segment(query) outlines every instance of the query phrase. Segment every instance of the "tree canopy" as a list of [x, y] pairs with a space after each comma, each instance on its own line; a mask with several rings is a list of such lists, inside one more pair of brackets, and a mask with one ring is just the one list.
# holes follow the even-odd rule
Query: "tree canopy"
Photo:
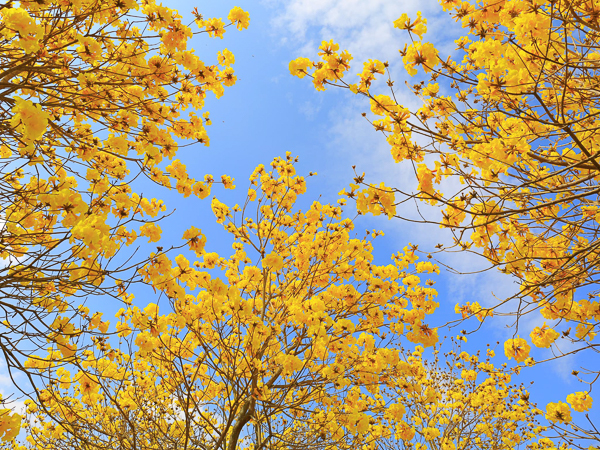
[[[31, 433], [25, 448], [192, 448], [196, 449], [285, 448], [388, 448], [433, 445], [449, 449], [487, 447], [511, 449], [542, 436], [546, 428], [536, 422], [537, 408], [528, 402], [525, 387], [510, 384], [511, 375], [497, 370], [491, 361], [495, 353], [488, 348], [486, 358], [466, 353], [456, 344], [451, 352], [427, 362], [423, 349], [437, 343], [437, 330], [430, 329], [424, 321], [437, 307], [431, 280], [422, 284], [419, 277], [439, 271], [431, 262], [419, 262], [413, 251], [393, 255], [391, 265], [372, 265], [372, 239], [351, 239], [352, 221], [341, 218], [342, 207], [315, 203], [303, 214], [293, 206], [306, 187], [289, 158], [273, 160], [271, 172], [259, 165], [250, 178], [251, 186], [244, 206], [230, 207], [214, 199], [214, 216], [234, 238], [232, 257], [225, 258], [213, 253], [203, 253], [195, 267], [181, 254], [172, 261], [160, 255], [142, 270], [147, 280], [169, 300], [167, 305], [132, 306], [117, 313], [121, 345], [116, 349], [103, 340], [81, 364], [87, 371], [73, 374], [51, 363], [33, 365], [53, 381], [28, 408]], [[412, 351], [403, 347], [403, 339], [418, 345]], [[221, 276], [210, 275], [215, 268]]]
[[[145, 197], [134, 190], [143, 177], [162, 188], [174, 187], [185, 196], [193, 194], [205, 199], [214, 181], [211, 176], [195, 181], [176, 157], [179, 146], [186, 140], [210, 145], [205, 126], [210, 125], [208, 112], [198, 115], [210, 90], [219, 98], [236, 80], [232, 67], [234, 56], [226, 50], [217, 54], [213, 64], [205, 64], [186, 44], [194, 33], [177, 12], [149, 0], [139, 3], [132, 1], [20, 2], [17, 6], [11, 2], [0, 5], [0, 143], [2, 175], [0, 185], [2, 202], [0, 255], [6, 263], [0, 268], [3, 331], [0, 344], [7, 367], [27, 371], [23, 360], [50, 342], [56, 351], [52, 358], [75, 363], [81, 350], [90, 344], [89, 335], [103, 336], [109, 329], [101, 314], [82, 305], [89, 296], [108, 296], [128, 301], [127, 287], [140, 280], [137, 270], [148, 258], [118, 253], [145, 236], [151, 243], [160, 240], [161, 229], [156, 223], [167, 208], [159, 198]], [[193, 25], [198, 33], [221, 38], [227, 26], [248, 27], [249, 15], [239, 8], [232, 9], [227, 22], [196, 16]], [[200, 239], [200, 233], [188, 232], [189, 239]], [[226, 176], [220, 182], [231, 188], [231, 180]]]
[[[411, 19], [405, 14], [394, 22], [395, 27], [409, 34], [410, 44], [399, 50], [408, 76], [406, 87], [423, 102], [418, 110], [408, 110], [397, 101], [397, 90], [386, 62], [371, 60], [365, 63], [356, 83], [347, 77], [352, 56], [331, 41], [322, 44], [318, 63], [303, 57], [290, 62], [290, 72], [301, 78], [308, 74], [319, 91], [332, 84], [368, 98], [373, 128], [385, 135], [394, 162], [413, 166], [415, 177], [413, 192], [367, 181], [363, 174], [343, 194], [355, 199], [359, 212], [406, 218], [400, 205], [412, 198], [439, 208], [439, 213], [409, 219], [436, 224], [451, 231], [455, 242], [436, 251], [457, 249], [482, 255], [494, 267], [517, 278], [521, 290], [511, 298], [488, 301], [485, 307], [474, 301], [456, 307], [462, 318], [477, 316], [480, 320], [495, 315], [512, 316], [515, 338], [525, 315], [539, 315], [544, 324], [530, 331], [529, 342], [540, 348], [554, 347], [556, 357], [583, 351], [597, 352], [596, 338], [599, 313], [599, 223], [598, 185], [600, 164], [597, 160], [598, 92], [596, 87], [599, 55], [597, 8], [588, 2], [552, 1], [441, 1], [442, 8], [461, 24], [466, 33], [455, 41], [456, 55], [445, 56], [427, 39], [427, 20], [419, 14]], [[524, 338], [507, 340], [506, 355], [530, 364], [529, 345]], [[600, 372], [593, 366], [584, 382], [593, 383]], [[561, 333], [574, 345], [558, 346]], [[375, 79], [388, 76], [387, 86], [379, 86]], [[451, 190], [445, 194], [440, 191], [446, 186]]]

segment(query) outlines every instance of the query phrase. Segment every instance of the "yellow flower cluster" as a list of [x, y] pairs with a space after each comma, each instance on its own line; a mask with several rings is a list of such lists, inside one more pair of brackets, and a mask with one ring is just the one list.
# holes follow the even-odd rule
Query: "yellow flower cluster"
[[[9, 441], [13, 441], [19, 434], [21, 430], [22, 422], [22, 418], [19, 414], [15, 413], [10, 409], [2, 408], [0, 411], [0, 436], [3, 442]], [[0, 400], [2, 400], [1, 396]]]
[[27, 54], [37, 52], [40, 48], [40, 41], [44, 33], [44, 29], [29, 13], [26, 9], [20, 8], [3, 8], [0, 12], [0, 32], [5, 39], [13, 39], [18, 36], [15, 44]]
[[350, 67], [349, 63], [353, 57], [345, 50], [339, 53], [339, 45], [331, 41], [323, 41], [319, 49], [319, 53], [323, 61], [316, 64], [311, 63], [307, 58], [299, 58], [289, 63], [289, 67], [291, 74], [303, 78], [308, 72], [309, 67], [314, 66], [315, 70], [310, 75], [317, 90], [325, 90], [327, 84], [334, 84], [342, 79], [346, 72]]
[[504, 346], [505, 354], [508, 359], [514, 358], [518, 362], [522, 362], [526, 360], [529, 356], [530, 351], [530, 347], [525, 339], [520, 338], [516, 338], [505, 341]]

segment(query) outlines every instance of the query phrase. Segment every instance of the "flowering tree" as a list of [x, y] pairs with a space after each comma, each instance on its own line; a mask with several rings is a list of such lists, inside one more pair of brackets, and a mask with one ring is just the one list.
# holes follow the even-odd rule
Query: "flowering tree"
[[[418, 274], [438, 271], [431, 262], [418, 262], [412, 252], [394, 254], [392, 265], [372, 265], [372, 241], [351, 237], [353, 221], [341, 218], [342, 207], [315, 203], [304, 213], [294, 208], [296, 198], [305, 191], [305, 179], [296, 175], [292, 158], [273, 160], [271, 172], [261, 165], [254, 171], [245, 205], [231, 208], [214, 198], [212, 211], [235, 240], [230, 258], [206, 252], [195, 238], [188, 240], [197, 260], [193, 264], [182, 254], [171, 261], [165, 253], [156, 254], [142, 270], [145, 281], [155, 288], [162, 302], [152, 303], [143, 309], [133, 306], [120, 310], [116, 329], [124, 344], [113, 349], [110, 339], [98, 341], [95, 352], [88, 351], [77, 374], [53, 363], [53, 355], [34, 357], [27, 363], [53, 381], [29, 407], [31, 414], [39, 412], [43, 427], [32, 424], [31, 444], [37, 448], [73, 447], [104, 448], [119, 444], [120, 448], [246, 448], [252, 441], [257, 448], [333, 445], [344, 447], [376, 441], [383, 431], [370, 420], [382, 405], [377, 401], [384, 380], [399, 361], [398, 340], [403, 333], [412, 342], [430, 346], [437, 342], [437, 332], [426, 325], [425, 317], [437, 308], [434, 288], [421, 286]], [[217, 268], [224, 275], [215, 277]]]
[[[505, 343], [505, 354], [519, 363], [534, 364], [528, 343], [555, 351], [551, 359], [581, 352], [597, 353], [596, 336], [600, 309], [597, 286], [600, 279], [598, 180], [599, 174], [597, 127], [598, 100], [597, 77], [599, 53], [597, 7], [588, 2], [550, 1], [487, 1], [478, 2], [445, 0], [440, 3], [467, 31], [455, 41], [460, 59], [441, 55], [432, 43], [425, 40], [428, 21], [419, 14], [413, 20], [405, 14], [394, 22], [395, 27], [409, 33], [410, 44], [400, 51], [407, 74], [421, 78], [407, 87], [423, 101], [420, 109], [411, 111], [398, 103], [390, 73], [385, 91], [376, 88], [375, 78], [386, 74], [386, 63], [370, 60], [359, 74], [357, 84], [346, 80], [351, 56], [332, 42], [323, 42], [318, 63], [302, 57], [289, 63], [292, 74], [302, 77], [309, 75], [319, 91], [332, 84], [369, 98], [374, 128], [385, 135], [395, 162], [412, 165], [415, 175], [414, 192], [368, 183], [358, 176], [347, 195], [356, 199], [358, 211], [400, 217], [395, 205], [412, 198], [440, 208], [440, 215], [421, 219], [452, 230], [455, 248], [480, 254], [492, 265], [520, 281], [520, 293], [484, 308], [477, 302], [456, 306], [461, 320], [476, 315], [481, 321], [495, 312], [514, 317], [514, 337]], [[577, 411], [587, 411], [591, 405], [588, 387], [570, 404]], [[594, 365], [588, 366], [580, 380], [591, 385], [600, 373]], [[523, 331], [523, 315], [540, 315], [539, 325]], [[446, 179], [459, 181], [460, 188], [444, 195], [441, 191]], [[569, 345], [559, 347], [560, 334]], [[527, 331], [530, 341], [518, 336]]]
[[[231, 207], [213, 198], [212, 211], [233, 240], [231, 256], [206, 252], [204, 234], [193, 225], [182, 235], [190, 252], [176, 256], [164, 247], [137, 261], [119, 251], [143, 237], [158, 244], [162, 232], [156, 223], [167, 209], [162, 201], [137, 194], [137, 179], [147, 178], [157, 186], [206, 199], [215, 180], [208, 176], [196, 181], [175, 154], [184, 139], [207, 144], [208, 112], [199, 117], [208, 90], [220, 97], [236, 80], [232, 67], [234, 56], [226, 49], [218, 53], [216, 65], [207, 65], [186, 46], [194, 33], [177, 12], [152, 2], [79, 0], [0, 4], [0, 138], [2, 214], [0, 253], [6, 264], [0, 271], [4, 332], [0, 334], [0, 346], [10, 367], [22, 370], [38, 390], [27, 406], [25, 444], [16, 442], [22, 418], [8, 409], [0, 409], [0, 436], [12, 448], [236, 449], [433, 448], [447, 450], [479, 448], [552, 448], [560, 444], [542, 436], [548, 430], [535, 421], [542, 413], [561, 434], [572, 413], [563, 401], [538, 409], [523, 386], [511, 385], [510, 370], [492, 365], [490, 349], [485, 360], [457, 349], [427, 362], [426, 349], [438, 344], [438, 330], [429, 326], [427, 318], [438, 306], [432, 280], [421, 283], [422, 274], [440, 272], [431, 261], [420, 261], [414, 247], [392, 255], [392, 265], [373, 264], [373, 241], [380, 233], [362, 239], [353, 236], [353, 221], [343, 217], [344, 199], [336, 205], [313, 204], [303, 213], [294, 204], [306, 188], [290, 155], [255, 169], [245, 203]], [[552, 141], [563, 132], [593, 147], [593, 137], [570, 105], [559, 115], [547, 105], [559, 97], [538, 80], [552, 59], [570, 76], [575, 72], [561, 58], [560, 39], [577, 48], [571, 28], [541, 35], [536, 28], [554, 29], [554, 4], [502, 10], [448, 3], [458, 17], [483, 24], [477, 42], [460, 41], [467, 55], [462, 67], [447, 60], [440, 69], [436, 47], [422, 41], [426, 20], [401, 17], [396, 24], [418, 38], [402, 52], [411, 76], [421, 67], [434, 78], [447, 77], [455, 89], [466, 83], [462, 103], [479, 102], [485, 107], [466, 109], [441, 96], [439, 84], [413, 89], [424, 97], [425, 107], [413, 115], [389, 96], [371, 94], [371, 84], [386, 64], [370, 60], [356, 84], [343, 84], [351, 56], [332, 43], [323, 43], [320, 64], [302, 58], [291, 63], [291, 71], [301, 77], [310, 72], [318, 89], [335, 82], [371, 99], [372, 113], [384, 117], [373, 124], [388, 135], [395, 159], [415, 161], [419, 199], [445, 208], [441, 225], [455, 230], [458, 245], [468, 250], [479, 246], [489, 260], [522, 280], [521, 306], [512, 312], [518, 316], [539, 308], [548, 320], [577, 321], [576, 339], [591, 349], [598, 304], [591, 300], [573, 301], [574, 291], [595, 279], [589, 207], [581, 205], [595, 194], [580, 187], [593, 185], [595, 160], [578, 147], [552, 154]], [[396, 216], [397, 189], [366, 184], [359, 176], [348, 195], [356, 198], [359, 211]], [[78, 304], [89, 295], [118, 297], [123, 304], [113, 330], [100, 313]], [[499, 80], [498, 57], [513, 50], [522, 60], [523, 89]], [[504, 344], [505, 354], [519, 363], [532, 364], [529, 342], [517, 336]], [[449, 176], [461, 177], [474, 195], [443, 196], [434, 185]], [[205, 19], [195, 10], [196, 32], [222, 38], [226, 25], [221, 19]], [[532, 330], [531, 343], [543, 347], [554, 345], [559, 332], [545, 324]], [[156, 297], [148, 305], [133, 305], [132, 284], [150, 285]], [[566, 397], [574, 411], [590, 410], [591, 395], [585, 390]], [[471, 302], [457, 311], [483, 320], [494, 312]], [[236, 7], [228, 14], [229, 26], [247, 27], [249, 14]], [[571, 426], [579, 438], [597, 440], [599, 433]], [[432, 138], [432, 145], [420, 148], [412, 138], [417, 132]], [[434, 170], [422, 162], [428, 151], [440, 160]], [[570, 9], [578, 24], [589, 27], [580, 10]], [[572, 89], [594, 89], [591, 80], [578, 81]], [[564, 212], [554, 208], [561, 200], [574, 209]], [[581, 225], [565, 229], [576, 212]], [[529, 150], [501, 150], [525, 142]], [[541, 98], [539, 106], [528, 106], [526, 97]], [[232, 180], [224, 175], [219, 182], [232, 189]], [[558, 59], [547, 49], [550, 41], [558, 50]], [[569, 104], [564, 92], [556, 108]], [[551, 190], [555, 176], [563, 190]]]
[[120, 310], [116, 327], [122, 343], [113, 349], [109, 339], [98, 343], [81, 365], [86, 370], [72, 373], [52, 363], [38, 365], [39, 357], [31, 363], [53, 381], [40, 395], [40, 402], [28, 404], [28, 438], [18, 449], [104, 448], [277, 449], [375, 448], [511, 449], [535, 442], [553, 443], [541, 435], [546, 429], [535, 422], [541, 411], [527, 401], [529, 393], [521, 386], [510, 385], [510, 375], [493, 366], [491, 349], [484, 360], [462, 351], [459, 344], [441, 360], [426, 361], [424, 347], [432, 347], [439, 338], [424, 320], [437, 309], [432, 280], [422, 286], [419, 275], [438, 271], [431, 262], [420, 262], [411, 250], [393, 255], [393, 265], [373, 265], [373, 240], [352, 238], [353, 222], [341, 217], [342, 207], [314, 203], [303, 213], [293, 206], [305, 189], [305, 179], [296, 175], [292, 158], [274, 160], [270, 171], [260, 165], [252, 175], [246, 203], [232, 208], [214, 199], [213, 212], [233, 239], [233, 255], [226, 257], [204, 252], [190, 239], [190, 249], [196, 253], [194, 264], [181, 254], [173, 260], [159, 254], [142, 270], [161, 300], [142, 309], [134, 306]]
[[[25, 370], [23, 358], [49, 342], [57, 351], [52, 357], [72, 361], [81, 349], [83, 333], [104, 333], [108, 324], [81, 305], [81, 297], [107, 295], [127, 301], [126, 287], [136, 279], [135, 271], [147, 258], [131, 259], [132, 254], [116, 256], [122, 247], [133, 245], [140, 236], [156, 243], [161, 233], [156, 222], [167, 208], [160, 199], [144, 197], [135, 191], [138, 177], [145, 177], [166, 188], [173, 186], [184, 195], [208, 196], [213, 179], [196, 180], [187, 175], [184, 164], [175, 158], [181, 139], [210, 144], [204, 127], [209, 124], [208, 112], [198, 115], [210, 90], [219, 98], [236, 80], [232, 67], [234, 56], [226, 49], [219, 53], [214, 64], [206, 64], [186, 45], [194, 33], [176, 12], [152, 1], [25, 1], [0, 4], [0, 196], [2, 204], [0, 235], [0, 279], [2, 332], [0, 347], [9, 367]], [[249, 15], [237, 7], [230, 12], [228, 26], [220, 19], [205, 19], [196, 13], [196, 32], [222, 38], [226, 26], [248, 27]], [[228, 187], [232, 181], [224, 176], [223, 183]]]

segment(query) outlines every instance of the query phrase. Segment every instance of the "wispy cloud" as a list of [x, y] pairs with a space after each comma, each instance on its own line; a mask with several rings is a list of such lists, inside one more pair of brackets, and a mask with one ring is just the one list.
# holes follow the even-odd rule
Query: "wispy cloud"
[[362, 0], [294, 0], [288, 1], [270, 0], [266, 3], [278, 8], [272, 23], [282, 42], [296, 47], [299, 53], [311, 54], [318, 46], [321, 40], [328, 40], [332, 39], [351, 52], [357, 60], [365, 60], [371, 58], [390, 60], [398, 59], [398, 49], [403, 46], [406, 34], [393, 28], [393, 22], [404, 13], [415, 16], [417, 9], [424, 13], [438, 11], [436, 0], [426, 0], [419, 2], [408, 1], [372, 0], [366, 2]]

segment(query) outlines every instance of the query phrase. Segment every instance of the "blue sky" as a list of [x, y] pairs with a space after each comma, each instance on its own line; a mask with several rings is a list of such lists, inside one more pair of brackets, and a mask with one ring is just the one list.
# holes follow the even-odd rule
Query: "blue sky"
[[[319, 176], [308, 179], [308, 191], [304, 198], [305, 205], [320, 198], [320, 202], [336, 202], [339, 191], [352, 182], [354, 164], [360, 174], [365, 171], [369, 180], [415, 190], [411, 166], [394, 164], [383, 136], [376, 133], [360, 113], [369, 109], [367, 102], [343, 90], [330, 88], [327, 92], [316, 92], [308, 78], [301, 80], [289, 75], [288, 62], [300, 55], [315, 59], [320, 41], [332, 39], [354, 55], [354, 74], [368, 57], [388, 61], [402, 102], [409, 107], [417, 106], [419, 101], [401, 89], [406, 78], [398, 51], [406, 41], [405, 33], [393, 28], [392, 22], [405, 12], [414, 17], [419, 9], [429, 20], [428, 40], [433, 41], [445, 55], [454, 51], [453, 40], [460, 36], [461, 29], [434, 1], [380, 0], [271, 0], [236, 3], [228, 0], [205, 2], [171, 0], [164, 3], [192, 20], [191, 11], [195, 6], [206, 17], [226, 17], [232, 6], [239, 6], [250, 12], [250, 28], [241, 32], [229, 27], [222, 40], [201, 35], [194, 38], [193, 47], [198, 55], [208, 63], [216, 63], [216, 52], [228, 47], [235, 55], [238, 81], [219, 101], [210, 93], [205, 110], [210, 111], [213, 125], [207, 129], [211, 140], [210, 148], [198, 145], [181, 150], [178, 157], [187, 164], [190, 175], [198, 179], [208, 172], [218, 179], [223, 174], [234, 176], [238, 189], [229, 192], [215, 186], [214, 194], [227, 204], [244, 201], [248, 177], [257, 164], [267, 164], [276, 156], [284, 156], [287, 151], [301, 158], [297, 168], [300, 173], [317, 172]], [[155, 194], [149, 192], [150, 196], [160, 195], [174, 213], [162, 223], [164, 245], [180, 244], [183, 231], [193, 225], [203, 230], [208, 239], [207, 250], [225, 254], [230, 253], [230, 243], [220, 225], [215, 224], [210, 208], [210, 200], [183, 199], [176, 192]], [[442, 313], [439, 322], [455, 318], [451, 313], [456, 302], [477, 301], [484, 305], [495, 303], [494, 295], [502, 298], [517, 290], [513, 280], [494, 271], [476, 275], [456, 275], [443, 271], [436, 284]], [[376, 264], [388, 263], [390, 256], [411, 242], [427, 252], [439, 242], [449, 242], [450, 236], [435, 226], [415, 225], [382, 217], [361, 217], [355, 222], [358, 233], [365, 229], [383, 229], [387, 236], [376, 239]], [[564, 399], [568, 393], [586, 389], [575, 383], [569, 371], [584, 363], [574, 358], [546, 365], [523, 377], [536, 379], [536, 384], [531, 388], [533, 399], [541, 404]], [[485, 325], [472, 340], [472, 348], [485, 348], [480, 343], [500, 341], [512, 337], [513, 332], [499, 319]], [[482, 268], [484, 260], [461, 253], [441, 255], [443, 262], [464, 272]], [[526, 321], [520, 334], [524, 336], [541, 323]], [[504, 362], [502, 347], [498, 345], [496, 363]], [[0, 378], [0, 385], [9, 393], [10, 381]], [[451, 331], [455, 336], [461, 328], [478, 326], [473, 323]], [[139, 303], [147, 303], [153, 299], [138, 298]], [[537, 355], [540, 360], [545, 353], [540, 351]], [[353, 216], [351, 204], [347, 213]]]

